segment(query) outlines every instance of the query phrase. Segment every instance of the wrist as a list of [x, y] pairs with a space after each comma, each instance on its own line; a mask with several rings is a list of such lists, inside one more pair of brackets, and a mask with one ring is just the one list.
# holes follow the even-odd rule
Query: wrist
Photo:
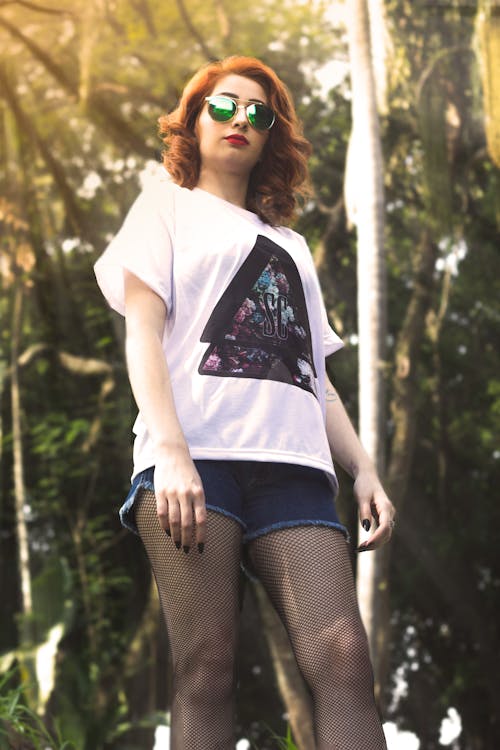
[[189, 449], [185, 440], [181, 438], [176, 439], [168, 438], [160, 438], [153, 441], [153, 447], [155, 455], [158, 460], [165, 456], [177, 455], [185, 453], [189, 453]]
[[372, 475], [378, 477], [376, 469], [372, 461], [367, 457], [357, 461], [353, 460], [349, 467], [349, 471], [354, 481], [361, 475]]

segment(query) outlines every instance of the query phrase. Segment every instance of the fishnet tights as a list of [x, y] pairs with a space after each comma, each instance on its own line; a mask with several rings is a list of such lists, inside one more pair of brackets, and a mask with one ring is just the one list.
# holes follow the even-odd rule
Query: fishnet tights
[[193, 540], [188, 554], [178, 549], [159, 524], [154, 493], [143, 489], [137, 499], [135, 517], [138, 530], [147, 552], [157, 584], [161, 606], [166, 623], [172, 656], [173, 676], [173, 700], [171, 708], [171, 750], [235, 750], [233, 697], [235, 690], [234, 657], [237, 646], [239, 608], [238, 604], [239, 570], [242, 531], [240, 525], [234, 520], [214, 511], [207, 510], [207, 542], [203, 553], [199, 554]]
[[249, 551], [251, 561], [271, 600], [286, 627], [298, 665], [313, 696], [315, 734], [318, 750], [385, 750], [386, 744], [373, 698], [373, 678], [366, 636], [359, 614], [351, 565], [344, 537], [338, 530], [323, 526], [302, 526], [284, 529], [258, 538], [251, 543]]
[[[365, 635], [359, 616], [350, 562], [343, 535], [330, 527], [302, 526], [280, 530], [261, 536], [249, 543], [250, 560], [287, 629], [298, 664], [313, 696], [317, 750], [384, 750], [386, 746], [373, 698], [373, 682]], [[152, 566], [167, 627], [173, 662], [173, 702], [171, 710], [171, 750], [235, 750], [234, 707], [235, 678], [234, 659], [237, 648], [239, 607], [239, 568], [242, 532], [238, 522], [208, 509], [207, 542], [203, 554], [198, 554], [194, 539], [189, 554], [177, 549], [158, 523], [154, 493], [142, 489], [136, 503], [136, 523]]]

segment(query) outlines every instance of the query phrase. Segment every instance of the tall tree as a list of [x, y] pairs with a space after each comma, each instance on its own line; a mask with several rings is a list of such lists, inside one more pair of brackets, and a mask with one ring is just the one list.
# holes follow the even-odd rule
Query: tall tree
[[389, 108], [389, 69], [393, 53], [392, 40], [388, 28], [385, 0], [368, 0], [369, 21], [370, 29], [370, 39], [372, 66], [375, 83], [377, 105], [379, 113], [384, 116], [388, 114]]
[[477, 50], [479, 59], [483, 91], [485, 114], [485, 127], [487, 144], [490, 156], [497, 167], [500, 167], [500, 67], [500, 0], [479, 0], [476, 20]]
[[[385, 465], [385, 428], [386, 422], [384, 369], [386, 357], [387, 321], [386, 306], [386, 267], [384, 249], [384, 204], [383, 163], [375, 84], [372, 65], [368, 8], [366, 0], [349, 0], [347, 20], [352, 93], [352, 127], [346, 166], [346, 204], [348, 217], [357, 227], [357, 252], [359, 363], [359, 431], [361, 439], [379, 472], [383, 477]], [[360, 555], [357, 565], [357, 588], [362, 616], [367, 632], [376, 674], [379, 656], [376, 639], [379, 592], [376, 588], [380, 558], [386, 553], [383, 549], [375, 553]]]
[[23, 236], [27, 230], [27, 224], [16, 215], [16, 207], [6, 201], [2, 201], [0, 220], [7, 241], [4, 245], [5, 258], [2, 271], [4, 285], [10, 289], [12, 298], [11, 306], [12, 314], [11, 326], [10, 387], [12, 422], [13, 472], [17, 537], [18, 569], [21, 597], [20, 642], [21, 646], [31, 646], [33, 639], [32, 619], [33, 615], [32, 576], [30, 561], [30, 550], [26, 514], [28, 503], [25, 476], [25, 453], [23, 447], [22, 401], [20, 379], [20, 360], [22, 337], [23, 305], [27, 287], [29, 283], [28, 274], [33, 265], [33, 252]]

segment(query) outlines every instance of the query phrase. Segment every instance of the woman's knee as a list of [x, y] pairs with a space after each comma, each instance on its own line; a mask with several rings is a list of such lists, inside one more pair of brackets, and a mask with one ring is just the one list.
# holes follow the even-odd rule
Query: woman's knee
[[312, 689], [315, 684], [322, 684], [332, 681], [346, 683], [359, 681], [366, 674], [371, 672], [371, 667], [369, 651], [366, 633], [360, 619], [348, 617], [337, 618], [335, 622], [318, 630], [311, 629], [295, 648], [295, 652], [298, 664], [304, 677]]
[[203, 674], [210, 684], [211, 679], [232, 672], [235, 659], [236, 643], [236, 629], [225, 626], [216, 626], [208, 627], [204, 622], [197, 632], [193, 632], [184, 639], [178, 651], [172, 643], [174, 673], [181, 674], [191, 673], [192, 675]]

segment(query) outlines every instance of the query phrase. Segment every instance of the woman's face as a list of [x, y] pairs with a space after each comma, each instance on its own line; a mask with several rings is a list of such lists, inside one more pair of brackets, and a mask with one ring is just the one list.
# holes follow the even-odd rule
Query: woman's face
[[[198, 141], [201, 158], [201, 167], [203, 171], [215, 169], [219, 175], [222, 171], [227, 173], [238, 174], [247, 179], [252, 169], [259, 159], [269, 136], [269, 131], [258, 131], [248, 123], [244, 107], [239, 107], [233, 118], [224, 122], [216, 122], [209, 114], [207, 101], [205, 102], [197, 121], [195, 131]], [[265, 92], [259, 83], [244, 76], [229, 74], [218, 81], [209, 95], [223, 94], [232, 98], [239, 104], [245, 104], [251, 101], [267, 104], [268, 100]]]

